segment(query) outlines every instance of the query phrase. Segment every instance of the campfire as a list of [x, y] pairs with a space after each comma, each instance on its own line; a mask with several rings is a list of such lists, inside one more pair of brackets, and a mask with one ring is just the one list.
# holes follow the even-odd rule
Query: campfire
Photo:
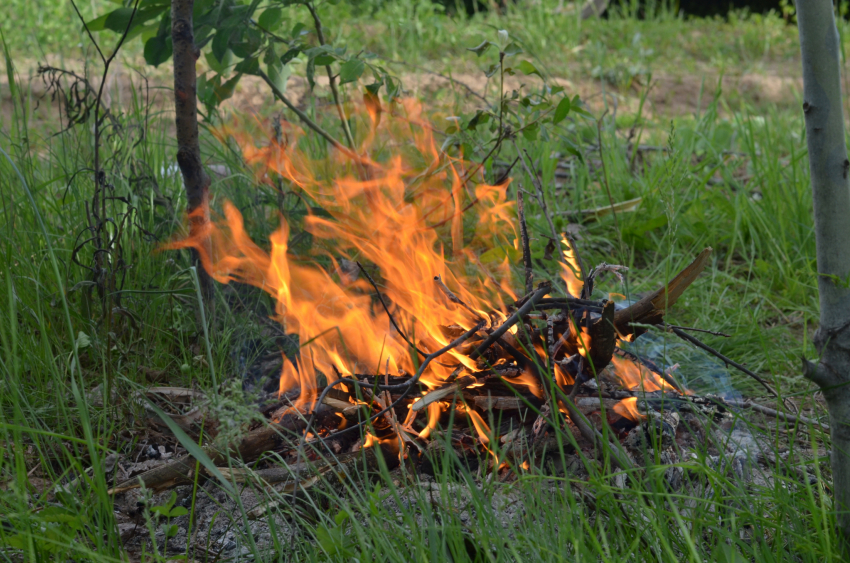
[[[231, 451], [248, 461], [272, 451], [293, 465], [326, 451], [338, 455], [365, 450], [372, 458], [379, 449], [389, 464], [420, 464], [447, 443], [463, 455], [484, 456], [493, 468], [519, 471], [530, 466], [528, 460], [552, 447], [559, 429], [569, 429], [573, 447], [600, 454], [606, 441], [621, 442], [633, 450], [609, 443], [612, 463], [624, 469], [633, 466], [638, 446], [675, 440], [680, 419], [698, 413], [722, 417], [726, 406], [721, 398], [695, 396], [671, 373], [629, 350], [627, 345], [653, 326], [683, 334], [682, 327], [669, 328], [663, 317], [706, 265], [711, 249], [705, 249], [672, 280], [634, 302], [594, 298], [594, 286], [605, 276], [623, 277], [626, 267], [603, 263], [589, 269], [566, 236], [548, 243], [559, 270], [535, 284], [522, 204], [507, 196], [513, 185], [506, 172], [500, 181], [488, 185], [481, 166], [441, 150], [419, 104], [406, 100], [389, 116], [373, 111], [367, 115], [371, 128], [355, 155], [334, 153], [319, 162], [309, 159], [298, 147], [304, 132], [288, 124], [281, 139], [257, 147], [250, 136], [231, 127], [217, 131], [223, 142], [235, 141], [260, 182], [281, 185], [309, 203], [303, 228], [315, 240], [311, 256], [289, 254], [290, 226], [284, 221], [271, 236], [267, 251], [248, 237], [241, 212], [225, 201], [223, 217], [169, 244], [170, 248], [195, 248], [205, 268], [219, 283], [239, 282], [260, 288], [276, 299], [275, 321], [301, 344], [297, 358], [283, 358], [277, 403], [264, 411], [268, 422], [247, 434]], [[137, 487], [140, 479], [149, 487], [160, 488], [187, 481], [194, 465], [187, 456], [117, 486], [115, 492]], [[266, 483], [292, 478], [291, 473], [272, 467], [257, 470]], [[526, 270], [522, 284], [514, 279], [512, 267], [521, 260]], [[219, 462], [228, 452], [207, 448], [214, 461]]]

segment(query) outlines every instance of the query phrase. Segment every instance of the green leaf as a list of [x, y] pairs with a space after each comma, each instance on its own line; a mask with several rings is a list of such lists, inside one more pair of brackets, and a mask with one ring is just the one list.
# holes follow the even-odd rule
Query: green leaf
[[306, 76], [309, 86], [311, 93], [315, 86], [315, 62], [313, 58], [310, 58], [307, 63], [305, 71]]
[[527, 75], [536, 74], [542, 78], [542, 74], [538, 70], [531, 62], [524, 60], [518, 64], [516, 68], [522, 72]]
[[486, 78], [490, 78], [496, 74], [499, 70], [501, 66], [500, 63], [493, 63], [484, 71]]
[[169, 518], [174, 518], [182, 516], [188, 514], [188, 509], [182, 506], [176, 506], [171, 509], [169, 513]]
[[521, 46], [513, 42], [505, 47], [504, 52], [505, 56], [514, 56], [523, 52], [524, 52]]
[[178, 528], [176, 524], [168, 527], [165, 534], [167, 538], [174, 537], [176, 536], [178, 532]]
[[478, 110], [473, 118], [469, 122], [466, 128], [468, 130], [475, 130], [478, 125], [483, 125], [490, 121], [491, 113], [482, 110]]
[[230, 29], [219, 29], [213, 38], [211, 48], [213, 54], [218, 61], [223, 61], [229, 46], [230, 37], [232, 32]]
[[578, 114], [588, 118], [594, 118], [584, 107], [578, 95], [575, 95], [571, 100], [571, 111]]
[[325, 66], [330, 64], [336, 60], [334, 56], [326, 53], [314, 57], [313, 62], [315, 66]]
[[213, 91], [217, 102], [221, 102], [228, 99], [233, 95], [236, 86], [242, 76], [241, 72], [222, 84], [215, 86]]
[[263, 44], [263, 37], [262, 32], [254, 28], [248, 28], [242, 31], [240, 40], [236, 42], [231, 42], [230, 47], [236, 56], [243, 58], [252, 57]]
[[365, 65], [363, 61], [355, 58], [347, 61], [341, 65], [339, 74], [340, 84], [344, 84], [356, 81], [363, 73], [365, 69]]
[[259, 75], [259, 59], [256, 57], [250, 57], [246, 58], [237, 64], [234, 69], [238, 73], [243, 73], [253, 75]]
[[570, 111], [571, 107], [570, 99], [564, 96], [558, 104], [555, 110], [553, 118], [553, 124], [557, 124], [561, 122], [566, 118]]
[[291, 32], [291, 38], [296, 39], [310, 33], [310, 28], [303, 23], [299, 22], [293, 28]]
[[184, 431], [171, 417], [164, 412], [152, 401], [148, 400], [148, 407], [165, 422], [169, 429], [184, 449], [204, 467], [210, 475], [218, 479], [225, 491], [233, 495], [238, 494], [231, 483], [221, 473], [207, 453], [191, 438]]
[[172, 44], [170, 36], [156, 35], [148, 40], [145, 44], [144, 51], [144, 57], [147, 64], [154, 66], [158, 66], [172, 57]]
[[298, 47], [292, 48], [285, 52], [280, 58], [282, 64], [285, 65], [294, 59], [301, 51]]
[[101, 31], [105, 29], [105, 23], [107, 19], [111, 16], [111, 13], [108, 13], [86, 23], [85, 26], [92, 32]]
[[219, 74], [224, 74], [233, 63], [234, 55], [228, 48], [225, 52], [223, 59], [219, 60], [211, 49], [204, 52], [205, 60], [212, 70]]
[[87, 348], [91, 345], [91, 340], [89, 336], [85, 333], [80, 331], [77, 337], [77, 349], [80, 350]]
[[269, 79], [281, 93], [285, 93], [288, 80], [291, 74], [291, 65], [282, 65], [278, 59], [272, 64], [268, 65], [268, 75]]
[[383, 79], [381, 78], [375, 82], [367, 85], [365, 87], [368, 93], [374, 96], [377, 96], [380, 90], [381, 86], [383, 86]]
[[108, 15], [104, 23], [104, 28], [117, 32], [122, 33], [125, 31], [131, 19], [134, 15], [134, 9], [130, 8], [119, 8]]
[[522, 134], [525, 139], [531, 141], [535, 141], [539, 132], [539, 123], [534, 123], [522, 129]]
[[485, 40], [477, 46], [472, 48], [467, 48], [467, 50], [474, 52], [479, 57], [485, 53], [493, 43]]
[[160, 15], [167, 10], [167, 6], [155, 5], [144, 9], [140, 8], [134, 12], [132, 8], [125, 7], [117, 9], [107, 15], [103, 23], [103, 28], [119, 33], [123, 33], [127, 29], [132, 17], [132, 28], [135, 28]]
[[272, 7], [266, 10], [258, 17], [258, 25], [268, 31], [274, 31], [279, 27], [283, 20], [283, 12], [281, 8]]

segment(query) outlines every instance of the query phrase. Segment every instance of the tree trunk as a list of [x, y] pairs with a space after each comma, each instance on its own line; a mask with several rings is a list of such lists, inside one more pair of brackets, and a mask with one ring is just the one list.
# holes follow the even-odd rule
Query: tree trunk
[[804, 360], [804, 375], [822, 389], [828, 407], [832, 445], [832, 472], [837, 531], [846, 554], [850, 545], [850, 384], [850, 269], [850, 233], [847, 228], [850, 217], [850, 185], [847, 180], [850, 163], [847, 159], [840, 82], [839, 39], [831, 0], [806, 0], [796, 2], [803, 66], [805, 119], [814, 209], [820, 308], [820, 325], [814, 336], [814, 343], [821, 357], [818, 364]]
[[[199, 131], [197, 117], [196, 61], [199, 55], [194, 43], [193, 26], [193, 14], [194, 0], [172, 0], [172, 25], [173, 61], [176, 133], [178, 147], [177, 160], [183, 177], [187, 198], [187, 209], [190, 225], [190, 235], [199, 232], [209, 221], [209, 190], [210, 180], [202, 165], [199, 141]], [[213, 280], [200, 264], [197, 251], [192, 249], [192, 260], [198, 271], [202, 294], [208, 311], [207, 319], [212, 318], [214, 285]]]

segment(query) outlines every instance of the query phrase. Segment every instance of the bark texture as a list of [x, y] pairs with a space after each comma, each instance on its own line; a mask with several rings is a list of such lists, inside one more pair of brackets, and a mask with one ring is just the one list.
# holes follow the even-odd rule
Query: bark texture
[[[198, 56], [198, 52], [194, 43], [193, 24], [193, 14], [194, 0], [172, 0], [172, 25], [173, 59], [176, 133], [178, 147], [177, 154], [177, 161], [183, 177], [187, 198], [187, 211], [189, 218], [191, 235], [201, 232], [209, 221], [209, 209], [208, 205], [210, 180], [203, 167], [201, 159], [197, 113], [196, 62]], [[210, 314], [208, 318], [212, 317], [213, 280], [201, 266], [197, 251], [192, 249], [193, 262], [197, 267], [203, 296]]]
[[796, 2], [801, 47], [804, 84], [804, 110], [814, 209], [820, 308], [820, 326], [813, 339], [820, 356], [818, 364], [804, 360], [804, 375], [822, 389], [828, 407], [832, 442], [832, 468], [838, 531], [846, 554], [850, 543], [850, 289], [848, 285], [850, 270], [850, 185], [847, 180], [850, 166], [846, 150], [840, 79], [839, 39], [831, 0], [808, 0]]

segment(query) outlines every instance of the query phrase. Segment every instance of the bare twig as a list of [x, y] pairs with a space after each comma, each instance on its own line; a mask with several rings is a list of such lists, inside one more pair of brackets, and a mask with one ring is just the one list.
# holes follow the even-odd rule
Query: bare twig
[[475, 318], [480, 319], [480, 314], [470, 307], [451, 290], [442, 280], [441, 275], [435, 275], [434, 280], [438, 285], [439, 289], [440, 288], [450, 301], [464, 308], [475, 316]]
[[[515, 139], [512, 139], [512, 142], [524, 169], [531, 179], [536, 191], [536, 197], [542, 209], [545, 218], [548, 224], [552, 238], [557, 243], [561, 240], [558, 232], [553, 223], [545, 198], [542, 183], [536, 172], [532, 170], [530, 163], [531, 159], [526, 150], [520, 151]], [[558, 259], [562, 261], [562, 254]]]
[[262, 70], [258, 70], [258, 74], [267, 84], [278, 99], [282, 101], [287, 108], [294, 112], [302, 122], [315, 132], [324, 138], [336, 149], [357, 161], [362, 163], [362, 159], [350, 149], [338, 141], [289, 100], [269, 78]]
[[740, 408], [749, 408], [758, 412], [781, 419], [792, 424], [798, 422], [809, 425], [818, 426], [828, 433], [830, 429], [829, 425], [802, 415], [796, 415], [779, 411], [753, 402], [748, 400], [738, 400], [726, 399], [722, 401], [727, 405]]
[[489, 347], [503, 336], [508, 329], [517, 323], [520, 319], [534, 308], [539, 300], [551, 290], [550, 284], [542, 284], [526, 303], [512, 315], [497, 329], [491, 333], [489, 337], [468, 356], [474, 360], [481, 356]]
[[362, 273], [364, 274], [375, 290], [378, 297], [389, 318], [389, 320], [406, 343], [424, 357], [428, 355], [419, 348], [410, 340], [408, 338], [402, 330], [398, 323], [396, 322], [385, 301], [382, 294], [374, 280], [359, 262], [356, 262]]
[[530, 245], [524, 209], [524, 202], [522, 190], [517, 190], [517, 208], [522, 242], [521, 246], [522, 250], [525, 273], [525, 291], [527, 295], [533, 291], [533, 273], [530, 249]]
[[[337, 437], [344, 433], [360, 428], [378, 418], [402, 402], [407, 395], [411, 392], [430, 362], [461, 344], [481, 329], [483, 322], [481, 322], [446, 346], [425, 357], [415, 376], [405, 383], [394, 385], [378, 385], [349, 378], [340, 378], [328, 384], [319, 397], [317, 404], [321, 403], [333, 387], [341, 383], [345, 383], [388, 391], [402, 391], [401, 395], [396, 401], [367, 420], [333, 434], [333, 437]], [[316, 413], [315, 408], [305, 428], [303, 435], [305, 437], [315, 421]]]
[[690, 331], [706, 333], [727, 338], [731, 337], [731, 335], [722, 332], [703, 329], [692, 327], [688, 327], [673, 325], [667, 325], [668, 327], [685, 331]]
[[720, 359], [725, 363], [732, 366], [751, 377], [761, 384], [768, 392], [777, 397], [779, 396], [773, 388], [759, 376], [747, 368], [731, 359], [692, 336], [688, 334], [679, 328], [671, 327], [671, 330], [679, 337], [702, 349]]
[[[329, 64], [325, 66], [332, 95], [338, 112], [343, 130], [348, 144], [351, 149], [355, 149], [355, 144], [347, 119], [346, 120], [344, 109], [341, 103], [335, 77]], [[321, 45], [326, 45], [322, 24], [317, 11], [311, 2], [306, 2], [305, 5], [310, 12], [313, 19], [318, 39]]]

